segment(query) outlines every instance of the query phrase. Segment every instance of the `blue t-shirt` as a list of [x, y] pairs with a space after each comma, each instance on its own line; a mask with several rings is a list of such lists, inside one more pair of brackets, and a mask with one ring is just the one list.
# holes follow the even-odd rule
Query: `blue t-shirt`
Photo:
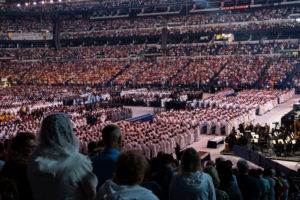
[[106, 148], [98, 155], [92, 156], [91, 158], [93, 169], [93, 173], [97, 176], [98, 180], [97, 190], [106, 180], [107, 180], [112, 178], [114, 173], [116, 161], [118, 156], [120, 153], [117, 149], [111, 148]]

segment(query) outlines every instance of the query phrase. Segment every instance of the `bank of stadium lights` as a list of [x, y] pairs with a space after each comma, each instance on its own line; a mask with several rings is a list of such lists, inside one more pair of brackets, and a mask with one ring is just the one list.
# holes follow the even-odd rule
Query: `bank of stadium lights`
[[[27, 3], [23, 4], [25, 6], [27, 6], [25, 7], [32, 5], [36, 6], [38, 3], [42, 5], [44, 5], [48, 3], [51, 3], [52, 4], [56, 2], [60, 3], [65, 2], [67, 3], [73, 1], [71, 0], [42, 0], [44, 1], [36, 2], [37, 1], [31, 2], [25, 2]], [[21, 7], [23, 5], [21, 4], [19, 3], [16, 4], [17, 7]]]

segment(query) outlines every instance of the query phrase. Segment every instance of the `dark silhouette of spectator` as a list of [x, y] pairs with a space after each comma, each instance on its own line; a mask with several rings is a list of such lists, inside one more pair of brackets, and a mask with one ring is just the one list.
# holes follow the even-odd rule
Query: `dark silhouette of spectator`
[[223, 161], [219, 163], [218, 166], [217, 170], [219, 175], [220, 180], [220, 184], [219, 188], [222, 190], [223, 190], [229, 195], [231, 200], [243, 200], [241, 192], [237, 184], [234, 180], [232, 171], [232, 167], [231, 163], [226, 161]]
[[[2, 198], [4, 199], [11, 195], [17, 197], [21, 200], [29, 200], [33, 199], [31, 188], [29, 182], [29, 178], [27, 174], [28, 162], [29, 157], [32, 151], [35, 146], [35, 138], [34, 134], [27, 132], [23, 132], [16, 135], [11, 141], [8, 146], [8, 159], [5, 164], [1, 173], [1, 183], [6, 185], [0, 186], [1, 190]], [[15, 187], [15, 192], [9, 191], [6, 190], [8, 185]], [[5, 178], [6, 182], [2, 182]]]
[[153, 180], [160, 185], [159, 186], [162, 188], [164, 195], [164, 199], [168, 199], [169, 187], [172, 177], [174, 173], [173, 169], [175, 165], [175, 162], [171, 154], [163, 154], [160, 158], [160, 165], [161, 163], [160, 169], [159, 169], [155, 172], [152, 175], [152, 180]]
[[97, 188], [98, 188], [107, 180], [112, 178], [115, 168], [116, 161], [118, 156], [120, 153], [122, 140], [121, 137], [121, 132], [120, 128], [116, 125], [112, 124], [105, 126], [102, 132], [102, 136], [105, 148], [103, 150], [100, 154], [95, 156], [91, 157], [93, 167], [93, 171], [97, 177], [99, 182]]
[[249, 168], [248, 163], [246, 160], [240, 159], [237, 164], [238, 170], [237, 179], [239, 188], [240, 188], [244, 200], [259, 200], [261, 195], [261, 192], [259, 182], [254, 178], [248, 175]]

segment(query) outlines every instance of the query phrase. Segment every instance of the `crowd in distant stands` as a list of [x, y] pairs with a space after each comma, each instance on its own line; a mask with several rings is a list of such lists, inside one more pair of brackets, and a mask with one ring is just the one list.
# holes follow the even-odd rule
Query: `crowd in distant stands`
[[[291, 14], [295, 14], [299, 13], [299, 9], [292, 7], [286, 7], [284, 8], [268, 8], [258, 9], [254, 11], [230, 11], [217, 13], [193, 14], [182, 16], [155, 17], [141, 17], [133, 19], [123, 19], [101, 20], [92, 19], [96, 16], [89, 16], [91, 19], [62, 19], [62, 38], [70, 38], [68, 39], [86, 37], [104, 37], [123, 36], [121, 37], [140, 35], [161, 35], [161, 29], [168, 24], [170, 34], [181, 33], [204, 33], [228, 31], [247, 30], [253, 30], [285, 28], [289, 27], [291, 28], [298, 27], [299, 23], [290, 19], [287, 21], [274, 21], [266, 22], [263, 20], [271, 20], [286, 19]], [[6, 30], [28, 32], [40, 32], [44, 30], [52, 31], [53, 23], [51, 19], [47, 18], [20, 18], [12, 19], [3, 17], [0, 31], [5, 33], [8, 31]], [[250, 22], [245, 24], [235, 24], [235, 22]], [[88, 31], [90, 33], [84, 33]]]
[[[59, 60], [83, 59], [104, 58], [122, 58], [138, 56], [145, 54], [162, 53], [163, 51], [160, 45], [151, 44], [147, 45], [146, 44], [140, 45], [134, 44], [136, 45], [113, 45], [93, 46], [71, 47], [65, 47], [60, 50], [56, 50], [53, 48], [11, 48], [1, 49], [0, 54], [1, 57], [10, 57], [19, 60], [40, 60], [44, 59]], [[166, 53], [167, 56], [206, 56], [229, 55], [245, 55], [268, 54], [273, 54], [283, 50], [299, 49], [299, 42], [296, 40], [289, 40], [284, 42], [269, 42], [257, 43], [259, 42], [252, 43], [230, 42], [216, 42], [211, 44], [203, 43], [181, 44], [171, 45], [167, 48]]]
[[276, 58], [274, 59], [273, 59], [264, 77], [265, 84], [268, 84], [272, 86], [274, 85], [278, 85], [284, 81], [292, 71], [294, 68], [295, 63], [297, 63], [297, 61], [298, 60], [294, 59], [287, 61], [286, 59], [280, 58]]
[[[1, 63], [2, 67], [0, 71], [1, 77], [7, 78], [11, 83], [16, 84], [65, 85], [104, 85], [108, 84], [132, 86], [140, 86], [153, 85], [162, 86], [189, 85], [195, 87], [208, 86], [213, 83], [220, 87], [251, 87], [257, 83], [266, 86], [279, 86], [287, 79], [289, 75], [295, 68], [298, 59], [291, 57], [286, 57], [275, 55], [269, 58], [268, 53], [274, 54], [276, 49], [280, 48], [285, 49], [285, 44], [282, 44], [277, 48], [278, 44], [266, 44], [266, 46], [259, 44], [249, 45], [237, 44], [224, 46], [220, 45], [214, 45], [204, 48], [200, 46], [203, 51], [198, 51], [196, 46], [171, 47], [168, 51], [170, 57], [152, 58], [141, 58], [135, 56], [142, 55], [146, 50], [141, 46], [123, 46], [114, 46], [71, 48], [66, 48], [62, 50], [56, 51], [52, 49], [26, 49], [19, 52], [11, 52], [20, 60], [11, 61], [9, 64], [5, 63]], [[208, 47], [211, 54], [207, 55], [205, 51]], [[289, 43], [288, 46], [293, 46], [298, 44]], [[268, 48], [273, 52], [267, 52]], [[195, 57], [186, 56], [191, 54]], [[263, 71], [265, 75], [261, 78]]]
[[129, 6], [153, 5], [169, 3], [183, 2], [185, 1], [179, 0], [153, 0], [149, 1], [143, 0], [120, 0], [116, 1], [104, 1], [98, 2], [100, 1], [80, 2], [69, 2], [65, 3], [63, 2], [54, 4], [50, 2], [45, 3], [32, 4], [34, 3], [27, 4], [27, 6], [23, 5], [18, 6], [17, 4], [12, 4], [1, 8], [1, 10], [6, 11], [20, 11], [24, 12], [28, 11], [43, 12], [67, 11], [82, 10], [101, 9], [106, 8], [131, 7]]

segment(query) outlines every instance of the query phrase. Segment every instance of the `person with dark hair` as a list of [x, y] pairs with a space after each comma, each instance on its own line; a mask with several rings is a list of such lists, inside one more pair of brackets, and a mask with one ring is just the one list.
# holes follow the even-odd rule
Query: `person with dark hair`
[[1, 172], [3, 167], [5, 163], [4, 158], [4, 147], [2, 143], [0, 141], [0, 172]]
[[261, 185], [262, 189], [262, 194], [261, 199], [263, 200], [267, 200], [269, 199], [270, 189], [270, 184], [268, 180], [263, 177], [263, 170], [259, 169], [257, 169], [257, 174], [259, 177], [259, 181]]
[[181, 171], [173, 176], [170, 187], [170, 200], [194, 199], [216, 200], [215, 190], [212, 179], [209, 175], [201, 171], [201, 160], [199, 155], [196, 150], [192, 148], [187, 148], [183, 153], [181, 160]]
[[160, 200], [164, 199], [163, 194], [163, 192], [160, 186], [156, 182], [151, 180], [151, 167], [149, 162], [147, 159], [148, 165], [143, 182], [142, 182], [141, 186], [146, 188], [147, 189], [152, 191]]
[[238, 186], [236, 181], [234, 179], [235, 175], [234, 177], [232, 171], [232, 166], [230, 162], [226, 161], [221, 161], [218, 165], [217, 170], [219, 175], [220, 181], [220, 185], [219, 187], [220, 189], [225, 191], [229, 196], [231, 200], [243, 200], [241, 192]]
[[263, 175], [266, 180], [268, 180], [270, 186], [270, 190], [268, 194], [268, 199], [271, 200], [275, 200], [275, 186], [276, 182], [275, 181], [273, 178], [273, 173], [271, 168], [268, 168], [264, 170]]
[[92, 172], [92, 166], [89, 158], [79, 153], [79, 142], [73, 131], [71, 121], [68, 115], [63, 113], [58, 113], [49, 115], [43, 120], [40, 132], [39, 133], [39, 139], [37, 147], [31, 156], [29, 160], [28, 174], [33, 194], [35, 200], [44, 200], [65, 199], [80, 200], [84, 199], [89, 200], [93, 200], [96, 195], [97, 178]]
[[96, 148], [97, 147], [97, 143], [94, 141], [92, 141], [88, 143], [88, 155], [90, 156]]
[[121, 132], [119, 126], [112, 124], [105, 126], [102, 132], [102, 136], [105, 148], [103, 150], [99, 155], [92, 156], [91, 158], [93, 167], [93, 171], [97, 177], [99, 182], [97, 188], [101, 187], [102, 184], [107, 180], [112, 178], [113, 176], [114, 171], [117, 158], [119, 156], [122, 145], [122, 141]]
[[11, 140], [10, 139], [6, 139], [4, 142], [4, 161], [7, 161], [8, 159], [8, 147]]
[[261, 195], [261, 192], [259, 182], [254, 178], [248, 175], [249, 167], [248, 163], [246, 160], [240, 159], [237, 164], [238, 172], [237, 179], [239, 188], [240, 188], [244, 200], [259, 200]]
[[228, 200], [230, 199], [228, 194], [224, 191], [219, 189], [220, 183], [219, 175], [218, 174], [217, 170], [212, 166], [210, 165], [204, 168], [204, 172], [208, 173], [211, 177], [213, 181], [213, 183], [215, 187], [216, 195], [216, 199], [219, 200]]
[[[29, 200], [33, 199], [31, 188], [29, 182], [29, 178], [27, 174], [28, 162], [29, 156], [31, 155], [32, 151], [35, 146], [35, 138], [34, 134], [27, 132], [23, 132], [16, 135], [10, 142], [8, 146], [8, 161], [6, 161], [1, 173], [1, 183], [6, 185], [10, 184], [14, 186], [16, 189], [13, 195], [18, 196], [20, 200], [24, 199], [25, 200]], [[3, 185], [1, 185], [0, 188], [3, 200], [8, 196], [12, 195], [11, 191], [5, 191], [7, 188]], [[5, 183], [3, 182], [4, 178], [6, 181]]]
[[129, 150], [131, 151], [126, 151], [121, 153], [118, 157], [116, 162], [115, 173], [113, 179], [107, 180], [101, 187], [97, 193], [96, 200], [117, 200], [121, 199], [140, 200], [158, 200], [158, 198], [149, 190], [143, 187], [139, 186], [143, 181], [146, 172], [148, 167], [148, 163], [144, 156], [143, 156], [141, 152], [133, 150]]
[[160, 169], [159, 169], [155, 172], [152, 175], [152, 180], [159, 184], [163, 191], [165, 200], [166, 199], [168, 199], [169, 187], [172, 177], [174, 173], [173, 169], [175, 162], [173, 156], [169, 154], [164, 154], [160, 156], [160, 165], [161, 163]]

